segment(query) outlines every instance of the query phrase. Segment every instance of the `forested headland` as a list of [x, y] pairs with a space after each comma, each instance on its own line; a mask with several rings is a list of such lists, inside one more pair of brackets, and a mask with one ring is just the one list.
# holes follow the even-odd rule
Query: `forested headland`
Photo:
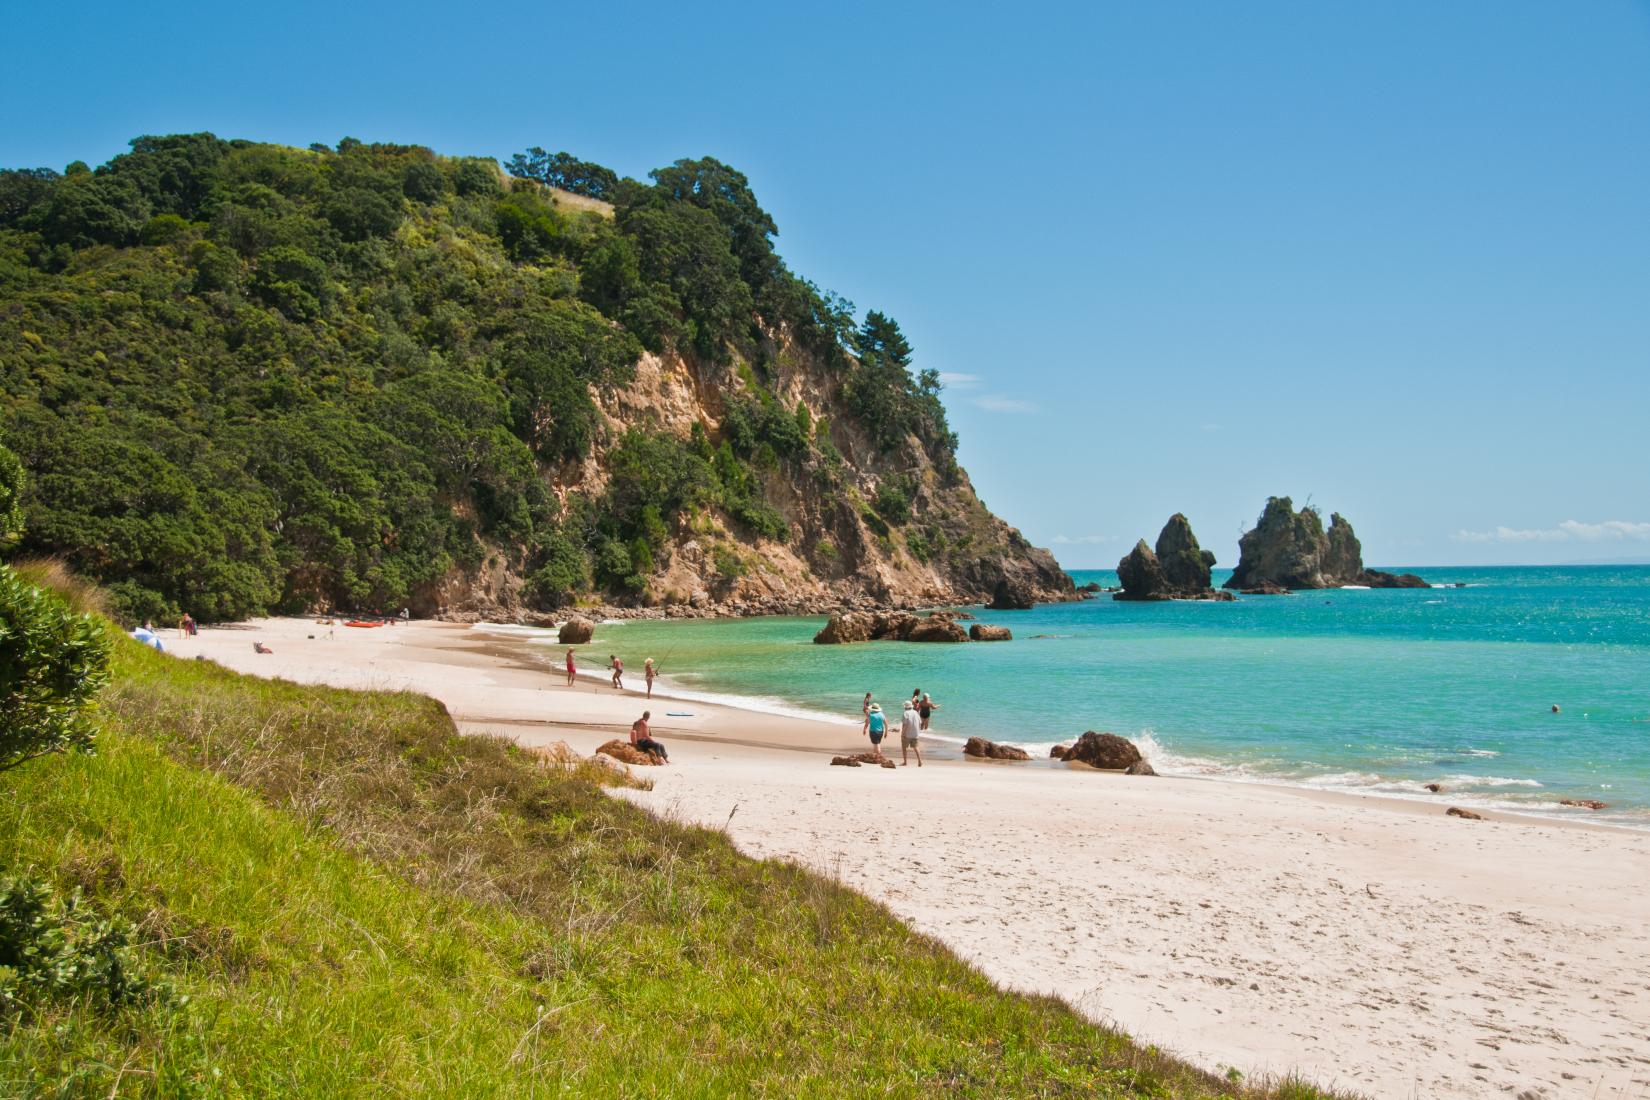
[[508, 163], [354, 140], [302, 149], [197, 134], [141, 138], [104, 166], [0, 171], [0, 440], [24, 465], [22, 555], [55, 555], [108, 588], [120, 617], [232, 619], [267, 611], [413, 606], [418, 611], [553, 609], [583, 599], [655, 604], [765, 595], [800, 600], [981, 597], [1006, 569], [1050, 591], [1066, 583], [1052, 562], [980, 506], [959, 469], [935, 370], [913, 371], [913, 351], [893, 318], [855, 308], [788, 270], [775, 249], [776, 227], [739, 171], [712, 158], [677, 161], [640, 182], [566, 154], [530, 149]]

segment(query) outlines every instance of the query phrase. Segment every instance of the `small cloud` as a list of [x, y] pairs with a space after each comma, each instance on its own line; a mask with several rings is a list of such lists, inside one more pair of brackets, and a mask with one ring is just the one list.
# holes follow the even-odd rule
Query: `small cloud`
[[1029, 401], [996, 394], [987, 394], [973, 399], [973, 404], [987, 411], [1009, 413], [1032, 413], [1038, 411], [1037, 406]]
[[1612, 520], [1595, 523], [1585, 523], [1567, 519], [1553, 528], [1517, 529], [1501, 525], [1490, 531], [1473, 531], [1461, 530], [1450, 536], [1453, 541], [1469, 543], [1490, 543], [1571, 542], [1650, 542], [1650, 522], [1636, 522]]
[[939, 381], [945, 389], [963, 390], [978, 389], [983, 383], [983, 379], [976, 374], [947, 372], [941, 371], [938, 375]]
[[1056, 545], [1090, 545], [1115, 541], [1115, 536], [1100, 534], [1095, 534], [1072, 537], [1061, 534], [1053, 537], [1050, 541]]

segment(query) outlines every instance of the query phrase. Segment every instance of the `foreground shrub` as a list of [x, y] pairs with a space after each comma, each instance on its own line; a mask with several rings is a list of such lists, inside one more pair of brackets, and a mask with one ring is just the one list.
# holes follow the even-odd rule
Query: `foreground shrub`
[[85, 903], [78, 889], [66, 898], [58, 896], [48, 883], [28, 876], [0, 875], [0, 1017], [57, 1000], [87, 998], [98, 1007], [115, 1007], [159, 996], [165, 990], [146, 976], [133, 957], [132, 928], [124, 919], [104, 916]]
[[94, 698], [108, 681], [109, 644], [102, 631], [89, 614], [76, 614], [62, 598], [29, 582], [9, 566], [0, 566], [0, 772], [40, 756], [67, 750], [91, 751], [94, 728], [89, 711]]

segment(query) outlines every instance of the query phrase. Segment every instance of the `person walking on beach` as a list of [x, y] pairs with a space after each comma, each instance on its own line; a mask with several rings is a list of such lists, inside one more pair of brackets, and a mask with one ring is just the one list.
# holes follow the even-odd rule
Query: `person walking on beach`
[[862, 736], [867, 736], [869, 728], [869, 716], [872, 705], [872, 693], [867, 691], [862, 702]]
[[569, 647], [566, 652], [565, 664], [566, 672], [566, 684], [570, 687], [574, 685], [576, 676], [575, 655], [575, 651], [573, 647]]
[[614, 655], [610, 655], [610, 668], [612, 671], [612, 675], [611, 679], [613, 687], [618, 690], [623, 690], [622, 678], [623, 672], [623, 665], [621, 660]]
[[918, 743], [921, 725], [918, 709], [908, 700], [903, 707], [901, 730], [901, 743], [902, 755], [901, 766], [908, 765], [907, 752], [915, 753], [919, 769], [923, 764]]
[[644, 711], [643, 716], [633, 724], [630, 731], [630, 743], [638, 750], [656, 755], [668, 764], [669, 760], [665, 747], [651, 737], [649, 723], [651, 715], [649, 711]]
[[920, 727], [922, 731], [927, 731], [930, 727], [930, 719], [932, 711], [939, 708], [939, 704], [933, 702], [929, 694], [923, 693], [917, 707], [920, 718]]
[[654, 661], [651, 657], [645, 660], [644, 665], [644, 675], [646, 686], [646, 697], [650, 699], [653, 684], [657, 674]]
[[886, 732], [886, 721], [879, 704], [871, 703], [867, 718], [867, 732], [872, 745], [872, 752], [880, 760], [882, 756], [880, 746]]

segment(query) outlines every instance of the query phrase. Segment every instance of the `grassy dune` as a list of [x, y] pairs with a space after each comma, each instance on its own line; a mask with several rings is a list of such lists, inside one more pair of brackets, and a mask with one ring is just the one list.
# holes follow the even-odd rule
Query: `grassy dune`
[[0, 1018], [0, 1096], [981, 1096], [1319, 1097], [1298, 1083], [1255, 1088], [1218, 1080], [1085, 1021], [1059, 1002], [1006, 994], [868, 899], [790, 865], [744, 858], [720, 834], [661, 821], [601, 792], [601, 768], [545, 764], [501, 741], [459, 737], [439, 704], [416, 695], [343, 692], [263, 681], [121, 645], [98, 756], [50, 758], [0, 776], [0, 872], [30, 871], [138, 924], [142, 960], [177, 992], [151, 1005], [113, 1010], [70, 1003]]

